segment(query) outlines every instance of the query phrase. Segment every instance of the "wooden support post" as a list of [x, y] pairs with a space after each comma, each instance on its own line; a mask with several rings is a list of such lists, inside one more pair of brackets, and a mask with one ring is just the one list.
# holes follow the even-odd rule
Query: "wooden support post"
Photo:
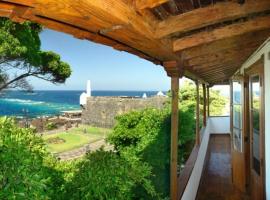
[[199, 88], [199, 82], [197, 79], [196, 84], [196, 145], [200, 145], [200, 124], [199, 126], [200, 122], [200, 109], [199, 107], [200, 103]]
[[206, 126], [206, 86], [207, 85], [203, 84], [203, 125]]
[[179, 91], [179, 78], [183, 77], [184, 72], [183, 68], [180, 66], [182, 65], [175, 61], [168, 61], [163, 63], [166, 71], [169, 77], [171, 77], [171, 86], [172, 100], [171, 104], [172, 108], [171, 115], [171, 147], [170, 168], [170, 199], [173, 200], [178, 200], [178, 179], [177, 172], [178, 164], [177, 160], [178, 156], [178, 136], [179, 132], [178, 130], [179, 124], [178, 120], [179, 116], [178, 117]]
[[171, 169], [170, 178], [170, 188], [171, 200], [177, 200], [178, 183], [177, 180], [177, 170], [178, 162], [177, 164], [178, 150], [178, 113], [179, 85], [179, 77], [172, 77], [171, 80], [172, 103], [171, 122], [171, 154], [170, 171]]
[[210, 116], [210, 93], [209, 86], [207, 86], [207, 109], [208, 107], [207, 112], [207, 118], [211, 117]]

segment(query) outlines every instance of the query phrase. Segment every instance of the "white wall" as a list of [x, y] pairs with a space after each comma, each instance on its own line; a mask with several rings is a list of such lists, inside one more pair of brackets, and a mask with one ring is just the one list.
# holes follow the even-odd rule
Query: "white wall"
[[[269, 56], [270, 48], [270, 37], [249, 59], [244, 63], [241, 69], [241, 73], [246, 68], [247, 68], [253, 64], [264, 55], [264, 65], [265, 93], [265, 169], [270, 169], [270, 54]], [[270, 200], [270, 170], [266, 170], [266, 200]]]
[[209, 132], [212, 133], [218, 134], [219, 133], [223, 134], [226, 133], [230, 133], [230, 117], [228, 116], [223, 116], [221, 117], [211, 117], [208, 122], [209, 128]]
[[182, 197], [182, 200], [195, 200], [203, 170], [203, 168], [207, 151], [208, 144], [209, 142], [210, 134], [215, 133], [213, 134], [218, 134], [218, 133], [222, 134], [226, 133], [230, 133], [230, 117], [210, 117], [207, 122], [207, 125], [204, 131], [203, 137], [201, 143], [196, 161], [192, 172]]
[[[270, 169], [270, 120], [269, 122], [270, 118], [270, 61], [269, 54], [267, 53], [265, 53], [269, 55], [265, 55], [265, 153], [266, 165], [266, 169]], [[266, 199], [270, 200], [270, 170], [266, 170], [266, 194], [267, 198]], [[270, 52], [270, 41], [268, 44], [268, 52]]]

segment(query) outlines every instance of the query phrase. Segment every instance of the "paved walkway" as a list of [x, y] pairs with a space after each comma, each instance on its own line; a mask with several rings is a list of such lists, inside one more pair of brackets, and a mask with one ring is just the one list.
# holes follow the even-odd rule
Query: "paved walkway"
[[55, 154], [55, 156], [59, 158], [61, 160], [70, 160], [81, 157], [87, 153], [85, 152], [91, 151], [95, 151], [99, 149], [103, 146], [105, 151], [113, 150], [113, 147], [111, 145], [107, 144], [105, 140], [103, 139], [102, 139], [95, 142], [88, 144], [85, 145], [79, 148], [73, 150]]

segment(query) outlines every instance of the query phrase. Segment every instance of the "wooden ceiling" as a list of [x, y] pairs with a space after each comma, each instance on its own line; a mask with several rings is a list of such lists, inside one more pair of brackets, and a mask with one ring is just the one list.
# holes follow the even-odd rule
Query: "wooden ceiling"
[[70, 34], [79, 39], [84, 39], [110, 46], [117, 50], [129, 52], [154, 63], [166, 66], [166, 62], [176, 62], [178, 71], [184, 71], [186, 76], [195, 79], [199, 79], [210, 84], [227, 83], [229, 79], [246, 59], [270, 36], [270, 0], [60, 0], [0, 0], [0, 16], [9, 18], [16, 22], [33, 21], [52, 29]]

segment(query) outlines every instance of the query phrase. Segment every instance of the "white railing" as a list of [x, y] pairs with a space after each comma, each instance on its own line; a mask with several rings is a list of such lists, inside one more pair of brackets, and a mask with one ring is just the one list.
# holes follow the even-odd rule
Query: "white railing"
[[220, 117], [210, 117], [207, 121], [207, 125], [204, 130], [202, 139], [197, 158], [192, 172], [181, 199], [184, 200], [194, 200], [196, 199], [196, 195], [199, 187], [200, 181], [203, 171], [204, 164], [206, 156], [208, 146], [210, 135], [211, 134], [230, 134], [230, 117], [228, 116], [224, 116]]

